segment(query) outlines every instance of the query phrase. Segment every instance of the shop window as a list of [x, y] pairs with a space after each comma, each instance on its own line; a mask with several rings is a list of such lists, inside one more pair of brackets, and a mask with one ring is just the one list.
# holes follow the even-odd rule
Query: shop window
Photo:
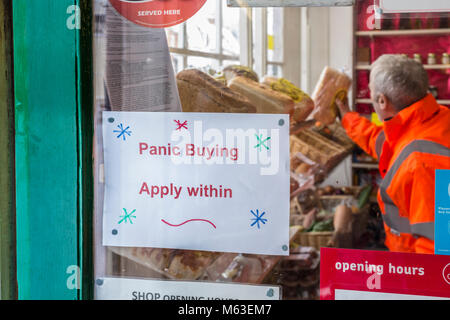
[[[231, 297], [238, 299], [318, 299], [320, 246], [350, 238], [333, 239], [333, 215], [337, 206], [344, 200], [351, 204], [359, 189], [334, 190], [320, 193], [331, 198], [321, 198], [312, 189], [350, 152], [351, 146], [338, 123], [329, 130], [306, 119], [315, 109], [311, 97], [300, 89], [301, 10], [276, 8], [228, 8], [225, 1], [208, 0], [194, 16], [183, 23], [165, 28], [147, 28], [110, 5], [121, 1], [109, 0], [98, 8], [97, 31], [94, 41], [95, 73], [94, 215], [95, 293], [97, 298], [156, 299]], [[336, 78], [349, 88], [348, 76], [336, 70], [328, 70], [333, 74], [325, 79], [333, 83]], [[331, 93], [322, 105], [329, 107], [336, 92]], [[248, 68], [223, 69], [234, 63]], [[176, 137], [194, 140], [180, 145]], [[238, 134], [227, 142], [229, 130]], [[241, 137], [245, 147], [234, 145]], [[231, 286], [232, 292], [222, 291]], [[350, 212], [346, 205], [345, 214]]]
[[[261, 77], [265, 75], [283, 77], [283, 40], [290, 35], [285, 35], [283, 31], [283, 8], [264, 8], [240, 9], [227, 7], [226, 1], [220, 0], [208, 0], [196, 15], [184, 23], [166, 29], [167, 40], [172, 57], [175, 72], [194, 67], [201, 68], [212, 75], [220, 71], [223, 66], [238, 64], [252, 66]], [[104, 37], [105, 9], [108, 0], [95, 1], [95, 33], [97, 37]], [[251, 28], [246, 28], [246, 17], [251, 17]], [[251, 62], [244, 60], [246, 52], [251, 52]], [[250, 38], [251, 42], [244, 40]]]
[[254, 70], [260, 75], [283, 77], [283, 44], [284, 38], [288, 38], [290, 35], [285, 34], [283, 28], [283, 20], [284, 8], [252, 8], [252, 18], [253, 66]]
[[213, 74], [220, 70], [224, 63], [239, 64], [240, 45], [239, 40], [239, 25], [240, 27], [239, 15], [233, 14], [227, 14], [227, 10], [237, 10], [228, 8], [225, 1], [217, 0], [211, 0], [206, 2], [200, 11], [186, 23], [166, 29], [170, 51], [177, 59], [174, 68], [178, 72], [184, 69], [194, 67], [201, 68], [208, 73]]
[[[227, 7], [226, 1], [214, 0], [207, 2], [198, 14], [184, 24], [166, 29], [170, 51], [177, 59], [174, 67], [177, 72], [190, 67], [201, 67], [206, 71], [213, 74], [224, 66], [233, 64], [252, 65], [260, 75], [282, 76], [283, 54], [283, 32], [282, 28], [283, 18], [283, 8], [252, 9], [239, 9]], [[243, 52], [252, 52], [253, 63], [249, 64], [243, 61]], [[252, 28], [245, 28], [247, 15], [251, 16]], [[253, 45], [243, 40], [248, 37], [253, 38]], [[244, 14], [236, 14], [243, 10]]]

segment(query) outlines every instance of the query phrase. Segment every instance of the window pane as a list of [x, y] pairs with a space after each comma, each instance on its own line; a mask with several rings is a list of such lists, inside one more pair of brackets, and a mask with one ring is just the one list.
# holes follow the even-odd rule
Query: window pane
[[183, 24], [179, 25], [165, 29], [167, 37], [168, 45], [170, 47], [178, 48], [182, 48], [183, 46]]
[[267, 75], [277, 77], [282, 77], [283, 75], [282, 71], [282, 67], [278, 65], [268, 64], [267, 67]]
[[240, 63], [239, 60], [224, 60], [222, 63], [222, 67], [224, 68], [231, 65], [238, 65]]
[[216, 18], [216, 1], [212, 0], [208, 0], [205, 4], [196, 15], [186, 22], [187, 30], [188, 49], [193, 50], [208, 52], [217, 52]]
[[226, 6], [226, 1], [222, 1], [223, 15], [222, 44], [224, 54], [229, 55], [238, 56], [240, 52], [239, 37], [239, 28], [240, 8], [231, 8]]
[[181, 72], [179, 71], [183, 70], [183, 56], [178, 54], [171, 54], [173, 66], [175, 73]]
[[267, 57], [268, 61], [278, 62], [282, 62], [283, 60], [283, 8], [267, 8], [267, 37], [268, 35], [267, 43], [268, 49], [267, 53]]
[[192, 56], [188, 56], [188, 64], [187, 68], [195, 68], [200, 70], [211, 75], [213, 75], [219, 72], [221, 68], [220, 69], [220, 65], [219, 60], [209, 58]]
[[264, 13], [267, 8], [252, 8], [252, 49], [251, 47], [253, 58], [253, 68], [258, 74], [261, 77], [265, 76], [264, 66], [262, 65], [266, 63], [267, 59], [264, 54], [265, 49], [262, 43], [265, 36], [266, 38], [266, 29], [264, 29]]

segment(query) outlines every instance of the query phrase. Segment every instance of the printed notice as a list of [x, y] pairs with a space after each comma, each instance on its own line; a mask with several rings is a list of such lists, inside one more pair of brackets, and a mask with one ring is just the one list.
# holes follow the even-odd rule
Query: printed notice
[[96, 299], [99, 300], [280, 300], [280, 286], [249, 285], [198, 281], [150, 280], [115, 278], [104, 278], [96, 280]]
[[105, 49], [106, 63], [106, 72], [105, 85], [107, 100], [107, 109], [114, 111], [167, 111], [176, 112], [181, 111], [181, 105], [176, 84], [175, 75], [170, 56], [165, 31], [161, 29], [151, 29], [134, 24], [123, 17], [109, 4], [106, 9], [106, 43]]
[[438, 254], [450, 255], [450, 170], [436, 170], [435, 173], [435, 253]]
[[289, 115], [245, 114], [173, 113], [103, 112], [103, 129], [105, 168], [105, 193], [103, 219], [103, 244], [108, 246], [127, 247], [147, 247], [274, 255], [289, 255]]

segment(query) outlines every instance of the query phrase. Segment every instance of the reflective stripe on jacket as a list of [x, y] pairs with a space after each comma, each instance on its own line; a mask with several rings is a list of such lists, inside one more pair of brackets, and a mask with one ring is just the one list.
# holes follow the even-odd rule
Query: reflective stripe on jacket
[[392, 251], [427, 253], [434, 253], [434, 175], [436, 169], [445, 169], [450, 170], [450, 109], [439, 105], [431, 94], [425, 98], [404, 109], [391, 119], [384, 122], [382, 127], [378, 127], [365, 118], [353, 112], [346, 114], [342, 123], [348, 134], [362, 149], [372, 156], [378, 159], [380, 173], [383, 179], [378, 192], [378, 200], [383, 217], [386, 233], [386, 246]]

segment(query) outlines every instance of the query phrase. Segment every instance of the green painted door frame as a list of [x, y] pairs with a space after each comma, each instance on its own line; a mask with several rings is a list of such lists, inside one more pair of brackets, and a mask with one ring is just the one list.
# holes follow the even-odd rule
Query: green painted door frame
[[11, 1], [1, 1], [0, 4], [0, 191], [0, 289], [0, 299], [10, 300], [15, 299], [17, 294], [16, 285], [15, 238], [15, 211], [14, 154], [14, 114], [12, 49], [12, 12]]
[[[93, 106], [91, 32], [92, 13], [90, 0], [13, 0], [13, 7], [15, 130], [16, 215], [16, 238], [18, 299], [88, 299], [92, 297], [92, 249], [92, 120]], [[77, 23], [77, 13], [81, 13], [81, 22]]]

